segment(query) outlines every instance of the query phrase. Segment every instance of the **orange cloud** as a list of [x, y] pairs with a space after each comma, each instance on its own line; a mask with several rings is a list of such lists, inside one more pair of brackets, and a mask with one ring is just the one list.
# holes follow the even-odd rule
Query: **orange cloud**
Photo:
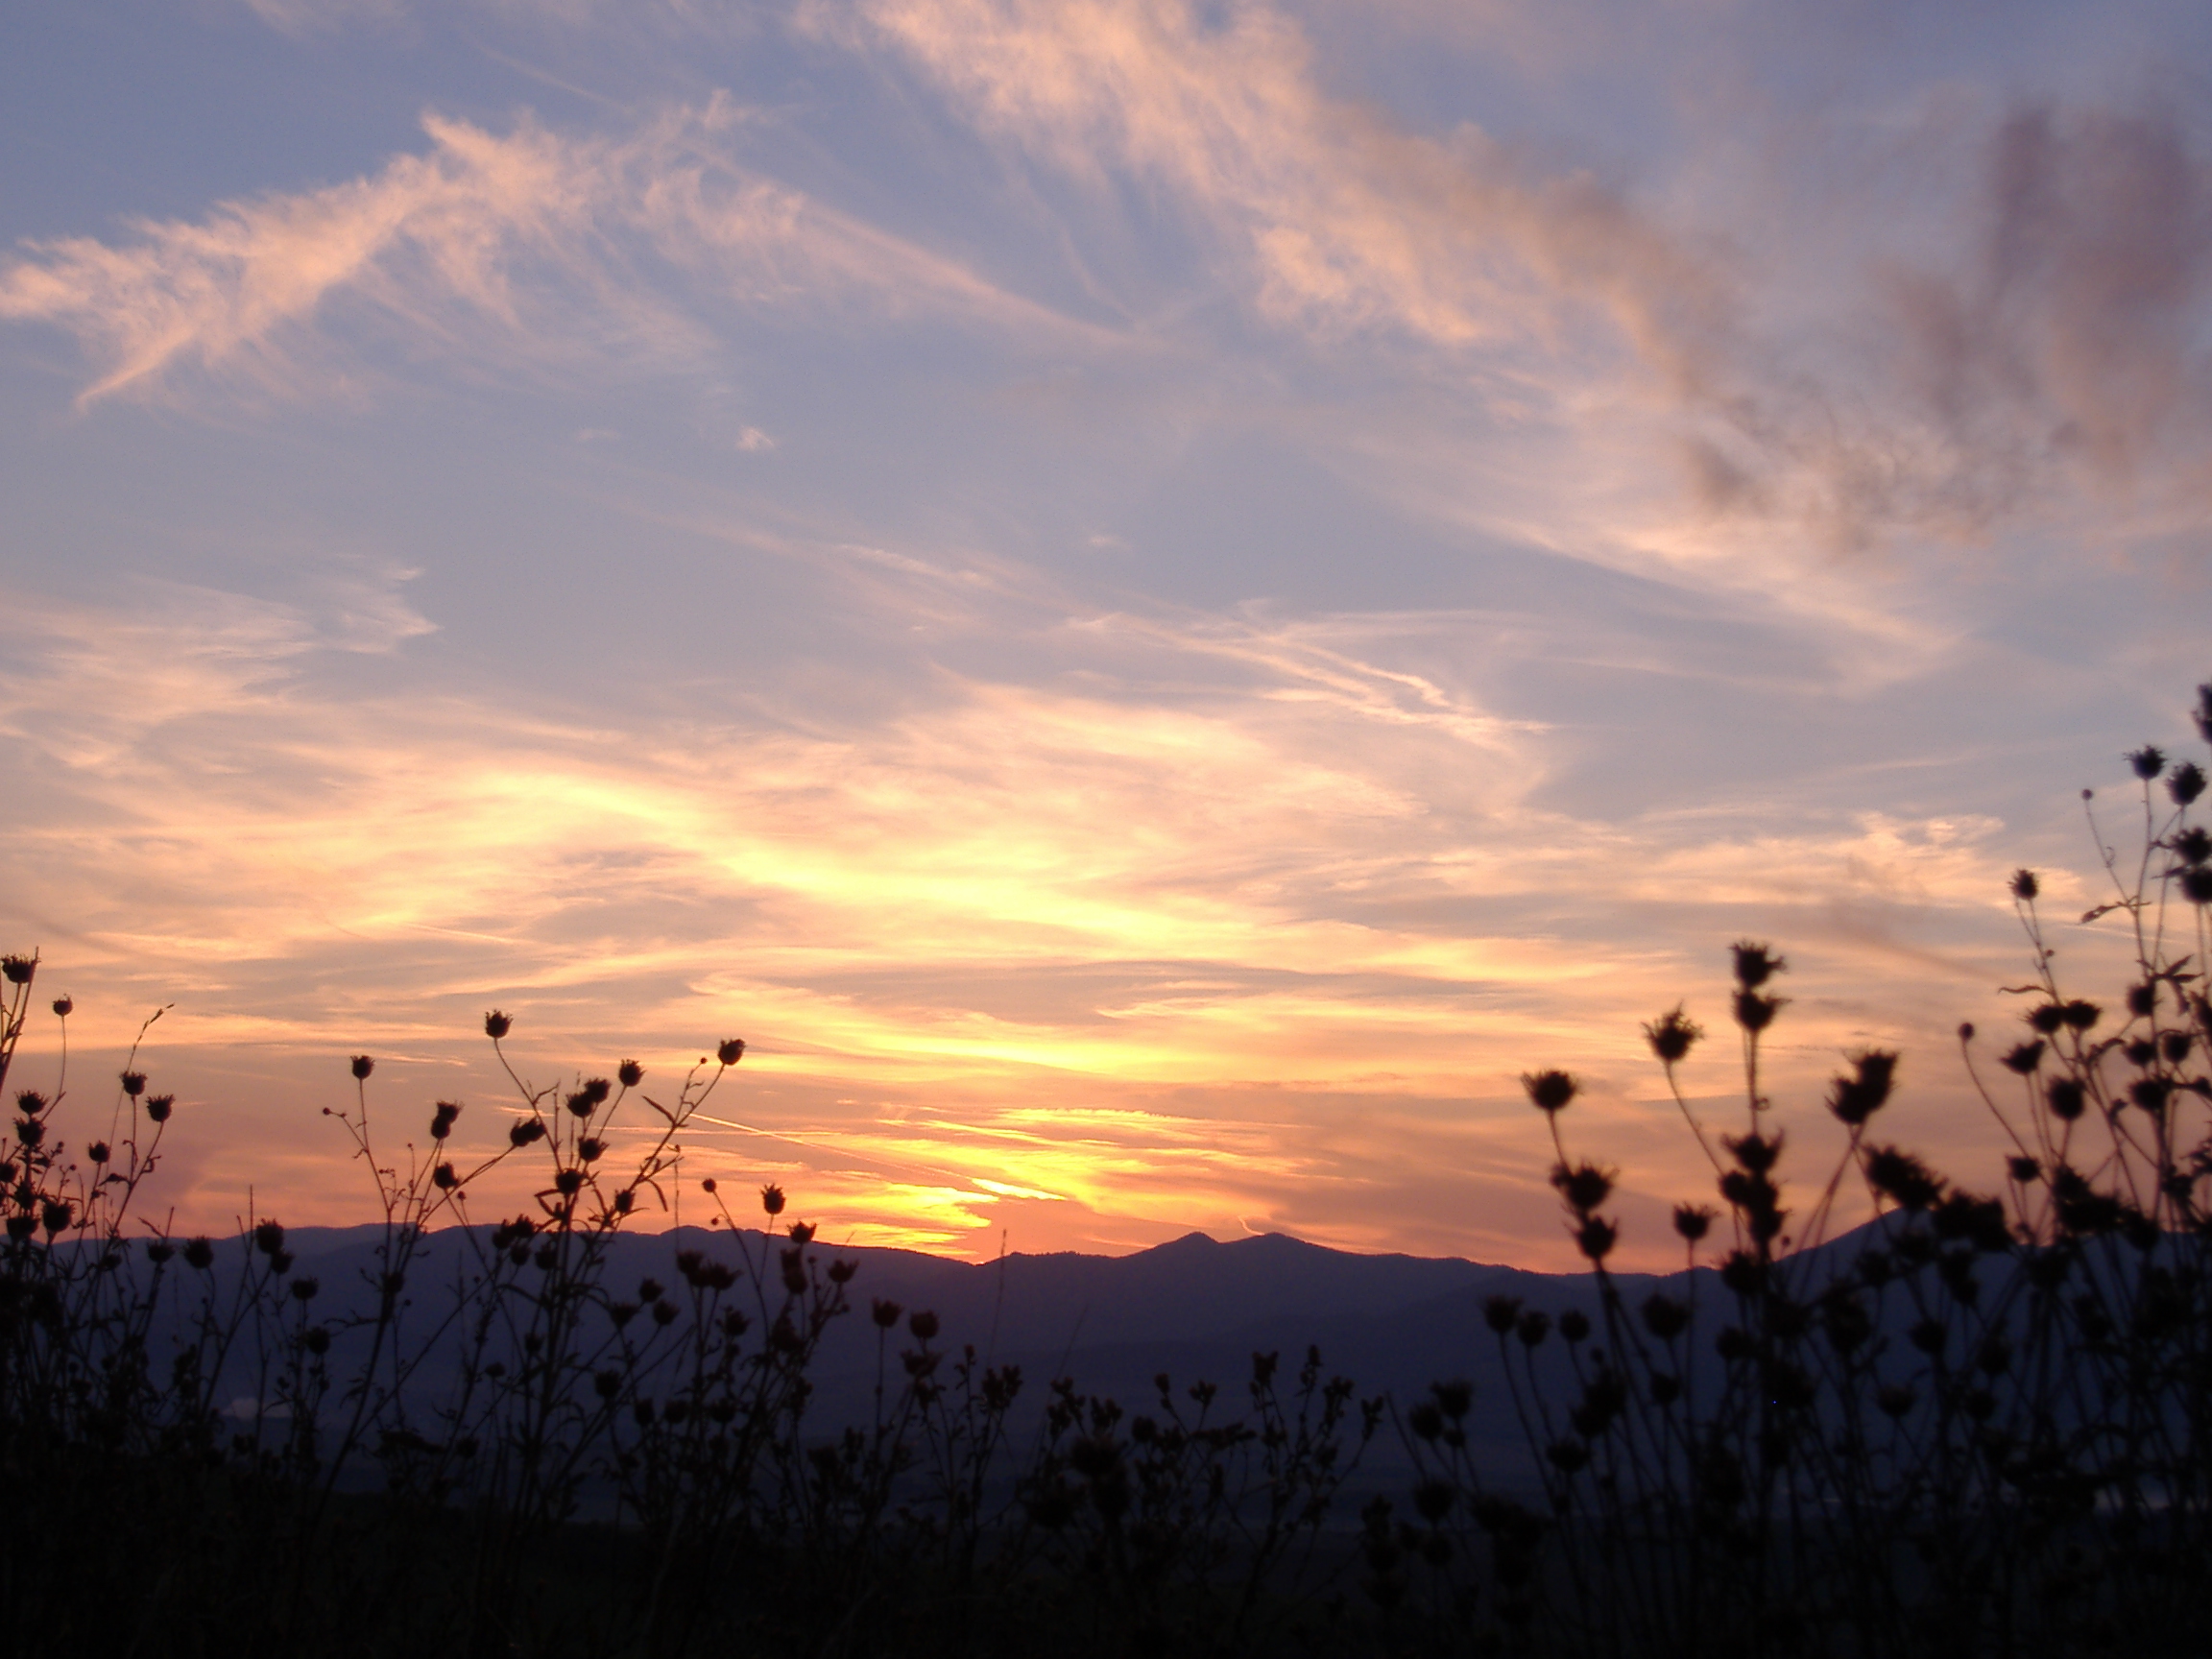
[[[1671, 817], [1586, 825], [1531, 804], [1546, 768], [1544, 733], [1495, 719], [1455, 692], [1288, 630], [1094, 622], [1089, 689], [941, 676], [932, 700], [883, 725], [593, 728], [433, 693], [333, 697], [318, 687], [309, 622], [213, 598], [158, 619], [62, 610], [10, 617], [24, 668], [0, 683], [0, 742], [45, 786], [5, 838], [38, 909], [8, 916], [12, 933], [66, 917], [60, 947], [91, 1045], [118, 1043], [140, 1000], [172, 1000], [163, 1061], [256, 1101], [180, 1201], [219, 1213], [259, 1190], [306, 1190], [332, 1214], [352, 1203], [344, 1163], [305, 1156], [313, 1122], [252, 1133], [297, 1087], [357, 1049], [387, 1056], [384, 1088], [499, 1097], [471, 1027], [488, 1005], [517, 1012], [531, 1051], [608, 1064], [618, 1047], [666, 1074], [701, 1041], [740, 1031], [755, 1047], [688, 1155], [738, 1180], [788, 1169], [807, 1210], [838, 1235], [986, 1252], [1017, 1215], [1028, 1247], [1271, 1224], [1377, 1247], [1413, 1227], [1434, 1244], [1467, 1223], [1407, 1212], [1405, 1186], [1453, 1166], [1542, 1214], [1541, 1157], [1512, 1079], [1525, 1067], [1569, 1059], [1601, 1082], [1584, 1116], [1634, 1137], [1650, 1180], [1695, 1173], [1658, 1126], [1672, 1111], [1640, 1051], [1636, 1022], [1715, 979], [1709, 948], [1744, 929], [1774, 930], [1815, 962], [1777, 1069], [1812, 1087], [1849, 1044], [1918, 1029], [1996, 976], [1985, 951], [1945, 944], [1941, 926], [1985, 931], [2006, 874], [1993, 823], [1863, 817], [1745, 835], [1738, 820]], [[1236, 677], [1207, 694], [1146, 692], [1173, 662], [1233, 664]], [[1659, 916], [1689, 951], [1647, 944]], [[226, 1134], [196, 1108], [194, 1134]]]

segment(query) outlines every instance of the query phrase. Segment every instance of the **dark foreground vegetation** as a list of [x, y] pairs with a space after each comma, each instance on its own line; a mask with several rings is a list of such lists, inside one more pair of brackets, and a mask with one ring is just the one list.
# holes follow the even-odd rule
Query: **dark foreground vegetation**
[[[1714, 1167], [1719, 1203], [1677, 1210], [1685, 1270], [1654, 1289], [1611, 1275], [1613, 1173], [1570, 1146], [1572, 1074], [1540, 1070], [1524, 1080], [1553, 1139], [1555, 1186], [1590, 1275], [1595, 1312], [1491, 1298], [1467, 1341], [1494, 1345], [1504, 1402], [1446, 1378], [1418, 1398], [1365, 1397], [1312, 1354], [1118, 1403], [984, 1358], [932, 1314], [877, 1298], [764, 1189], [765, 1234], [725, 1210], [719, 1248], [680, 1251], [665, 1284], [616, 1275], [613, 1243], [629, 1218], [666, 1196], [677, 1138], [743, 1054], [734, 1039], [668, 1090], [630, 1064], [566, 1090], [526, 1083], [492, 1154], [463, 1155], [459, 1106], [438, 1103], [418, 1146], [372, 1118], [369, 1058], [340, 1125], [376, 1184], [384, 1228], [361, 1285], [325, 1286], [300, 1267], [273, 1219], [219, 1243], [172, 1236], [132, 1213], [174, 1114], [132, 1057], [104, 1124], [62, 1113], [67, 1072], [16, 1095], [0, 1250], [0, 1617], [17, 1652], [171, 1655], [1209, 1654], [2154, 1655], [2204, 1650], [2212, 1480], [2212, 1082], [2206, 1079], [2212, 838], [2192, 817], [2205, 774], [2143, 750], [2140, 845], [2126, 860], [2098, 845], [2113, 887], [2090, 918], [2130, 933], [2133, 971], [2101, 1001], [2057, 979], [2031, 872], [2011, 883], [2032, 953], [2020, 1022], [1989, 1056], [1962, 1027], [1964, 1060], [2013, 1150], [1984, 1186], [1958, 1186], [1877, 1132], [1898, 1056], [1856, 1054], [1824, 1103], [1848, 1133], [1839, 1164], [1784, 1196], [1785, 1135], [1761, 1086], [1761, 1045], [1783, 1011], [1781, 957], [1750, 942], [1734, 947], [1733, 1008], [1744, 1102], [1733, 1125], [1682, 1115]], [[867, 1407], [826, 1421], [809, 1372], [841, 1320], [874, 1331], [878, 1378]], [[545, 1182], [531, 1214], [469, 1226], [469, 1193], [508, 1160], [534, 1160]], [[1478, 1408], [1513, 1412], [1532, 1453], [1522, 1481], [1481, 1467], [1469, 1427]], [[36, 958], [8, 957], [1, 1084], [38, 1000]], [[1677, 1009], [1646, 1028], [1671, 1084], [1704, 1034]], [[1849, 1184], [1872, 1193], [1882, 1220], [1832, 1242], [1827, 1220]], [[485, 1021], [504, 1066], [509, 1019]]]

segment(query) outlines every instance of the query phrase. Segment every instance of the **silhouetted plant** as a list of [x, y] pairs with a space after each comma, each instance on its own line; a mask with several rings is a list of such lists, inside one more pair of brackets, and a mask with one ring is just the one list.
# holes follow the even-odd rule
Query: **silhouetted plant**
[[[1485, 1476], [1472, 1438], [1474, 1385], [1445, 1380], [1412, 1402], [1363, 1401], [1310, 1350], [1293, 1377], [1262, 1352], [1240, 1393], [1161, 1377], [1142, 1412], [1059, 1378], [1026, 1397], [1022, 1372], [948, 1339], [935, 1313], [868, 1297], [878, 1376], [864, 1422], [816, 1422], [812, 1372], [831, 1328], [856, 1312], [854, 1262], [823, 1252], [774, 1184], [749, 1228], [709, 1179], [718, 1243], [676, 1252], [670, 1283], [613, 1284], [614, 1239], [644, 1209], [672, 1201], [679, 1138], [745, 1052], [733, 1038], [663, 1091], [633, 1061], [566, 1087], [530, 1084], [509, 1060], [510, 1016], [483, 1022], [517, 1096], [484, 1154], [461, 1150], [483, 1115], [436, 1101], [420, 1145], [372, 1115], [373, 1057], [352, 1056], [353, 1104], [331, 1114], [370, 1175], [381, 1219], [358, 1292], [301, 1270], [280, 1222], [249, 1214], [233, 1239], [180, 1238], [135, 1212], [176, 1110], [129, 1052], [98, 1139], [64, 1140], [69, 998], [50, 1002], [62, 1041], [51, 1094], [20, 1090], [0, 1177], [0, 1469], [20, 1519], [0, 1557], [0, 1605], [47, 1645], [158, 1653], [693, 1654], [747, 1646], [856, 1653], [1410, 1653], [1937, 1655], [2193, 1651], [2196, 1563], [2212, 1541], [2212, 1085], [2203, 964], [2212, 949], [2212, 834], [2195, 821], [2204, 772], [2147, 748], [2128, 757], [2141, 784], [2141, 846], [2126, 859], [2098, 842], [2113, 893], [2081, 920], [2127, 929], [2133, 967], [2106, 1003], [2059, 981], [2032, 872], [2010, 881], [2032, 958], [2018, 1031], [1987, 1061], [1962, 1026], [1965, 1066], [2009, 1146], [1998, 1184], [1970, 1190], [1877, 1132], [1902, 1066], [1886, 1048], [1852, 1054], [1825, 1094], [1844, 1147], [1815, 1184], [1790, 1186], [1788, 1133], [1763, 1081], [1763, 1046], [1787, 1010], [1785, 960], [1761, 942], [1734, 945], [1729, 1003], [1743, 1088], [1739, 1120], [1709, 1122], [1679, 1083], [1707, 1036], [1679, 1005], [1644, 1028], [1719, 1200], [1674, 1210], [1684, 1270], [1634, 1294], [1615, 1272], [1617, 1171], [1569, 1147], [1578, 1080], [1553, 1068], [1522, 1079], [1549, 1132], [1563, 1219], [1589, 1269], [1593, 1312], [1491, 1297], [1481, 1314], [1531, 1459], [1524, 1483]], [[10, 1085], [40, 963], [0, 958], [0, 1090]], [[1415, 1466], [1407, 1490], [1347, 1501], [1360, 1457], [1389, 1419]], [[531, 1211], [487, 1225], [470, 1198], [529, 1162], [540, 1170]], [[1878, 1220], [1839, 1240], [1831, 1223], [1854, 1181]], [[2212, 743], [2212, 685], [2197, 716]]]
[[[887, 1629], [913, 1643], [1022, 1642], [1052, 1621], [1080, 1616], [1095, 1651], [1203, 1624], [1214, 1647], [1246, 1651], [1304, 1605], [1330, 1502], [1382, 1416], [1310, 1356], [1286, 1395], [1260, 1355], [1241, 1411], [1217, 1414], [1210, 1383], [1136, 1419], [1059, 1381], [1029, 1451], [1011, 1427], [1022, 1373], [940, 1347], [936, 1314], [873, 1303], [880, 1363], [872, 1422], [815, 1429], [808, 1372], [830, 1326], [850, 1313], [854, 1263], [824, 1256], [778, 1186], [760, 1190], [765, 1232], [745, 1228], [709, 1179], [722, 1247], [678, 1250], [672, 1283], [611, 1284], [611, 1243], [647, 1200], [667, 1203], [678, 1138], [744, 1052], [735, 1039], [658, 1096], [633, 1061], [567, 1089], [528, 1083], [508, 1060], [514, 1020], [495, 1010], [484, 1025], [517, 1096], [488, 1154], [462, 1152], [464, 1106], [437, 1101], [422, 1142], [394, 1139], [372, 1101], [373, 1056], [350, 1057], [353, 1104], [332, 1116], [370, 1173], [381, 1218], [357, 1296], [300, 1271], [281, 1223], [251, 1215], [230, 1242], [126, 1235], [132, 1197], [153, 1166], [173, 1105], [128, 1061], [107, 1140], [74, 1155], [54, 1129], [63, 1092], [21, 1096], [0, 1286], [0, 1472], [16, 1491], [65, 1490], [79, 1506], [56, 1521], [92, 1527], [164, 1489], [173, 1503], [154, 1528], [191, 1527], [199, 1572], [143, 1586], [138, 1610], [177, 1637], [219, 1602], [238, 1647], [288, 1651], [308, 1637], [380, 1647], [399, 1634], [434, 1652], [602, 1651], [607, 1629], [637, 1653], [702, 1652], [726, 1635], [733, 1585], [773, 1588], [752, 1623], [782, 1637], [828, 1627], [863, 1646]], [[540, 1159], [535, 1211], [485, 1226], [469, 1208], [488, 1176]], [[551, 1578], [546, 1565], [590, 1535], [586, 1510], [619, 1525], [607, 1564]], [[10, 958], [2, 1081], [25, 1024], [36, 960]], [[0, 1566], [0, 1593], [38, 1575], [20, 1550]], [[613, 1134], [627, 1111], [647, 1132], [617, 1164]], [[83, 1564], [55, 1576], [85, 1607]]]
[[[1762, 1084], [1761, 1045], [1785, 1009], [1783, 958], [1755, 941], [1734, 946], [1731, 1003], [1744, 1082], [1740, 1134], [1706, 1123], [1688, 1102], [1676, 1072], [1705, 1035], [1678, 1007], [1644, 1028], [1680, 1111], [1714, 1170], [1721, 1209], [1678, 1208], [1686, 1274], [1633, 1305], [1607, 1265], [1621, 1229], [1606, 1213], [1614, 1173], [1570, 1155], [1560, 1125], [1579, 1087], [1561, 1070], [1523, 1078], [1554, 1142], [1553, 1185], [1597, 1289], [1599, 1321], [1493, 1300], [1486, 1316], [1544, 1487], [1542, 1514], [1520, 1510], [1479, 1479], [1445, 1406], [1462, 1408], [1458, 1384], [1406, 1412], [1426, 1534], [1403, 1523], [1398, 1556], [1419, 1540], [1458, 1573], [1458, 1607], [1477, 1601], [1480, 1534], [1492, 1540], [1490, 1636], [1569, 1652], [1926, 1654], [2189, 1650], [2201, 1616], [2183, 1562], [2201, 1557], [2212, 1511], [2212, 1237], [2202, 1185], [2212, 1173], [2212, 1086], [2203, 1064], [2212, 1029], [2200, 971], [2212, 942], [2212, 837], [2191, 818], [2205, 774], [2147, 748], [2129, 757], [2141, 792], [2141, 846], [2125, 863], [2090, 820], [2114, 894], [2080, 920], [2121, 919], [2133, 950], [2132, 976], [2110, 1011], [2059, 983], [2032, 871], [2009, 883], [2033, 958], [2019, 1035], [1990, 1071], [1976, 1060], [1972, 1026], [1959, 1032], [1969, 1073], [2010, 1147], [1998, 1188], [1968, 1190], [1870, 1131], [1897, 1081], [1899, 1056], [1877, 1048], [1853, 1055], [1825, 1098], [1846, 1144], [1819, 1184], [1792, 1202], [1782, 1178], [1788, 1141]], [[1829, 1248], [1838, 1194], [1853, 1177], [1864, 1185], [1879, 1222]], [[1542, 1370], [1536, 1354], [1556, 1332], [1565, 1364]], [[2204, 686], [2196, 718], [2212, 743], [2212, 685]], [[1530, 1597], [1545, 1598], [1546, 1626], [1531, 1638]]]

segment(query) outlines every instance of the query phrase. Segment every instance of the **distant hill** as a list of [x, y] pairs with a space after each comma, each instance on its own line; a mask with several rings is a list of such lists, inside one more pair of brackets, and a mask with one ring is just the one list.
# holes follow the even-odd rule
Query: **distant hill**
[[[1478, 1407], [1470, 1436], [1500, 1474], [1526, 1466], [1527, 1447], [1481, 1310], [1487, 1296], [1503, 1292], [1556, 1314], [1568, 1307], [1598, 1308], [1587, 1276], [1556, 1276], [1460, 1260], [1344, 1253], [1274, 1233], [1223, 1243], [1196, 1233], [1129, 1257], [1017, 1254], [976, 1264], [899, 1249], [814, 1244], [816, 1258], [853, 1261], [858, 1269], [848, 1289], [856, 1311], [834, 1326], [818, 1358], [811, 1415], [825, 1431], [869, 1415], [878, 1370], [878, 1333], [867, 1314], [876, 1297], [939, 1314], [938, 1347], [1022, 1368], [1030, 1406], [1039, 1406], [1052, 1378], [1071, 1377], [1084, 1392], [1114, 1397], [1133, 1413], [1156, 1408], [1156, 1376], [1167, 1374], [1186, 1411], [1188, 1384], [1203, 1379], [1220, 1385], [1215, 1416], [1242, 1409], [1255, 1353], [1278, 1353], [1286, 1377], [1318, 1346], [1328, 1374], [1351, 1377], [1361, 1399], [1384, 1394], [1408, 1403], [1434, 1382], [1461, 1377], [1476, 1382]], [[373, 1308], [368, 1278], [381, 1228], [294, 1228], [288, 1238], [299, 1274], [315, 1274], [325, 1286], [319, 1314]], [[647, 1275], [674, 1285], [676, 1253], [692, 1248], [733, 1263], [739, 1245], [759, 1257], [789, 1242], [778, 1237], [688, 1227], [615, 1239], [607, 1282], [618, 1296]], [[457, 1234], [434, 1235], [408, 1290], [414, 1318], [440, 1307], [439, 1270], [455, 1259]], [[1401, 1465], [1403, 1453], [1393, 1444], [1376, 1449], [1381, 1465]], [[912, 1345], [902, 1326], [889, 1351]], [[1641, 1297], [1644, 1275], [1622, 1277]]]
[[[1278, 1354], [1286, 1385], [1315, 1346], [1329, 1374], [1352, 1378], [1360, 1399], [1385, 1396], [1404, 1407], [1437, 1382], [1462, 1378], [1474, 1383], [1476, 1407], [1465, 1427], [1479, 1461], [1493, 1478], [1520, 1483], [1532, 1470], [1524, 1412], [1563, 1414], [1574, 1387], [1564, 1343], [1555, 1334], [1539, 1354], [1536, 1394], [1516, 1400], [1482, 1311], [1487, 1297], [1503, 1293], [1554, 1316], [1576, 1307], [1596, 1318], [1599, 1305], [1589, 1275], [1554, 1275], [1461, 1260], [1345, 1253], [1273, 1234], [1220, 1242], [1197, 1233], [1130, 1256], [1015, 1255], [978, 1264], [904, 1250], [814, 1243], [809, 1252], [823, 1264], [842, 1259], [856, 1264], [848, 1291], [855, 1311], [833, 1326], [817, 1358], [809, 1420], [824, 1433], [871, 1416], [881, 1354], [898, 1382], [897, 1353], [913, 1343], [902, 1326], [883, 1344], [868, 1311], [877, 1297], [939, 1315], [938, 1347], [956, 1357], [969, 1346], [984, 1363], [1019, 1365], [1024, 1380], [1022, 1425], [1033, 1424], [1053, 1378], [1070, 1377], [1084, 1393], [1116, 1398], [1131, 1414], [1158, 1410], [1157, 1376], [1168, 1375], [1180, 1410], [1194, 1409], [1186, 1389], [1199, 1380], [1218, 1384], [1215, 1418], [1243, 1409], [1254, 1354]], [[614, 1238], [605, 1283], [618, 1299], [648, 1276], [674, 1286], [677, 1252], [695, 1249], [734, 1265], [740, 1249], [766, 1263], [773, 1296], [781, 1236], [687, 1228]], [[373, 1310], [373, 1270], [380, 1227], [291, 1229], [296, 1276], [315, 1275], [324, 1286], [314, 1310], [322, 1320]], [[408, 1287], [407, 1321], [424, 1332], [450, 1304], [441, 1285], [462, 1257], [463, 1233], [448, 1229], [426, 1241]], [[1710, 1303], [1725, 1296], [1708, 1269], [1692, 1276], [1614, 1275], [1631, 1309], [1661, 1286]], [[1395, 1479], [1407, 1462], [1393, 1428], [1369, 1455], [1371, 1479]], [[1868, 1241], [1863, 1231], [1829, 1241], [1814, 1259], [1845, 1260]], [[435, 1395], [452, 1372], [435, 1360], [420, 1373], [423, 1392]], [[222, 1261], [235, 1262], [240, 1240], [221, 1244]]]

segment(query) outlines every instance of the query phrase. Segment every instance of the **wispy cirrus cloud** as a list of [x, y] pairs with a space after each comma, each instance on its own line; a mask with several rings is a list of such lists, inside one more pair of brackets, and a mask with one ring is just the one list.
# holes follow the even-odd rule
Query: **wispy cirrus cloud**
[[0, 319], [51, 325], [76, 336], [97, 367], [79, 400], [173, 395], [186, 378], [266, 394], [346, 387], [366, 370], [332, 335], [380, 333], [417, 360], [434, 351], [544, 370], [591, 354], [673, 368], [711, 349], [718, 336], [702, 314], [717, 306], [807, 308], [883, 321], [924, 315], [1078, 339], [1085, 329], [989, 283], [952, 260], [883, 232], [737, 165], [721, 143], [747, 117], [720, 97], [702, 108], [673, 109], [623, 137], [566, 137], [525, 118], [505, 133], [433, 114], [422, 120], [431, 147], [345, 184], [221, 204], [199, 222], [134, 222], [132, 239], [35, 241], [0, 273]]
[[[1970, 538], [2067, 484], [2201, 502], [2201, 470], [2190, 459], [2212, 425], [2207, 162], [2198, 133], [2171, 110], [1999, 105], [1963, 122], [1941, 84], [1898, 110], [1813, 193], [1780, 173], [1809, 142], [1782, 109], [1738, 111], [1773, 126], [1773, 175], [1747, 191], [1721, 170], [1733, 199], [1699, 193], [1694, 149], [1636, 189], [1460, 123], [1444, 132], [1416, 132], [1378, 106], [1330, 91], [1309, 32], [1289, 12], [1255, 5], [1216, 14], [1178, 0], [858, 0], [852, 12], [812, 11], [825, 32], [889, 46], [926, 73], [974, 124], [1023, 156], [1093, 183], [1131, 177], [1163, 193], [1261, 315], [1332, 344], [1396, 337], [1445, 352], [1498, 411], [1544, 423], [1619, 418], [1627, 366], [1641, 375], [1689, 504], [1703, 517], [1802, 528], [1847, 545], [1898, 534]], [[1531, 20], [1506, 7], [1478, 33], [1525, 47]], [[1944, 181], [1941, 201], [1885, 202], [1898, 178]], [[1455, 22], [1400, 16], [1398, 33], [1471, 42]], [[1874, 126], [1872, 111], [1826, 109], [1803, 118], [1852, 131]], [[1785, 251], [1794, 237], [1840, 260], [1812, 273]], [[1810, 329], [1797, 296], [1810, 281], [1825, 315]], [[1647, 536], [1671, 537], [1657, 501], [1644, 503]], [[1565, 43], [1553, 37], [1538, 53], [1555, 70]], [[1603, 58], [1582, 29], [1581, 67]]]
[[1442, 139], [1418, 136], [1320, 88], [1311, 45], [1290, 17], [1265, 7], [1241, 7], [1212, 20], [1178, 0], [864, 0], [858, 11], [869, 32], [914, 59], [987, 127], [1080, 176], [1125, 170], [1172, 190], [1198, 230], [1248, 276], [1264, 313], [1334, 333], [1382, 326], [1428, 344], [1500, 351], [1560, 342], [1563, 307], [1581, 302], [1609, 314], [1652, 362], [1676, 378], [1698, 379], [1706, 337], [1725, 330], [1730, 313], [1726, 268], [1589, 173], [1547, 173], [1469, 125]]

